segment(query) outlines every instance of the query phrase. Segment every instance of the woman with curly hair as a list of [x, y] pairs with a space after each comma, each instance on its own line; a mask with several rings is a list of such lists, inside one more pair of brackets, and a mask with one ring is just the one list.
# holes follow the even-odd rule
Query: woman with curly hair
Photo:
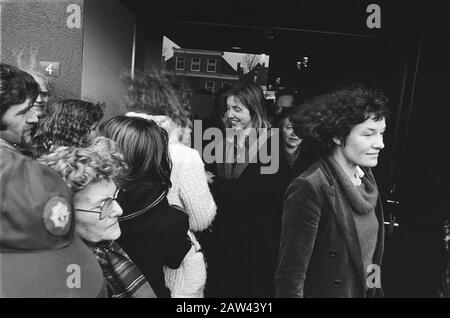
[[296, 135], [305, 136], [315, 139], [322, 148], [322, 156], [311, 167], [291, 183], [286, 192], [283, 211], [279, 261], [275, 276], [276, 297], [377, 297], [382, 295], [379, 267], [381, 264], [384, 245], [383, 210], [376, 183], [371, 171], [377, 164], [380, 151], [384, 148], [383, 137], [386, 126], [385, 120], [388, 114], [386, 106], [387, 100], [383, 93], [356, 84], [351, 87], [320, 96], [307, 103], [301, 111], [290, 117]]
[[142, 113], [152, 115], [166, 116], [170, 124], [169, 139], [172, 141], [182, 141], [186, 134], [190, 134], [190, 128], [192, 124], [190, 119], [191, 115], [188, 105], [184, 104], [181, 100], [178, 93], [166, 77], [154, 71], [136, 73], [134, 77], [129, 76], [125, 76], [125, 80], [128, 86], [126, 101], [125, 106], [130, 112], [137, 113]]
[[49, 106], [48, 113], [39, 123], [35, 137], [40, 149], [39, 153], [45, 153], [50, 151], [52, 146], [63, 146], [84, 147], [88, 145], [97, 134], [96, 130], [99, 123], [103, 116], [104, 105], [76, 99], [66, 99], [55, 103]]
[[127, 166], [122, 155], [117, 149], [115, 143], [105, 137], [97, 137], [89, 148], [63, 147], [54, 148], [51, 153], [40, 158], [40, 162], [56, 170], [74, 193], [74, 206], [76, 213], [75, 230], [95, 255], [102, 269], [106, 282], [109, 297], [144, 298], [154, 298], [155, 294], [142, 274], [119, 245], [115, 242], [121, 235], [118, 219], [122, 214], [122, 210], [116, 201], [118, 189], [115, 181], [126, 172]]
[[189, 113], [176, 92], [167, 79], [155, 73], [147, 73], [136, 76], [133, 80], [129, 79], [128, 108], [134, 111], [125, 114], [130, 117], [139, 117], [156, 122], [167, 131], [169, 138], [168, 148], [173, 166], [170, 177], [172, 186], [169, 191], [167, 197], [170, 203], [181, 207], [189, 216], [189, 236], [194, 244], [178, 269], [165, 268], [165, 278], [167, 286], [171, 292], [171, 297], [196, 298], [202, 298], [207, 276], [205, 260], [197, 236], [211, 225], [216, 213], [216, 206], [208, 185], [204, 165], [199, 153], [194, 149], [190, 148], [190, 124]]
[[166, 269], [178, 269], [185, 256], [192, 247], [188, 235], [189, 220], [181, 206], [176, 207], [169, 205], [168, 194], [171, 185], [171, 171], [172, 167], [168, 147], [168, 136], [165, 130], [161, 128], [152, 120], [123, 116], [116, 116], [101, 124], [99, 128], [100, 134], [115, 141], [121, 150], [129, 167], [129, 171], [122, 179], [122, 188], [118, 195], [118, 200], [124, 211], [124, 215], [118, 218], [124, 235], [118, 240], [120, 244], [142, 271], [158, 297], [167, 298], [171, 296], [171, 286], [163, 274]]

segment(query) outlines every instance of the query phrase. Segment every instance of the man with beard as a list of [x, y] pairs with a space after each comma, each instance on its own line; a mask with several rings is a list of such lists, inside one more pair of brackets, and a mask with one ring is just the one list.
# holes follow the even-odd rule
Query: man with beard
[[[32, 143], [31, 129], [39, 120], [34, 106], [39, 90], [38, 84], [31, 75], [13, 66], [1, 62], [0, 67], [0, 187], [2, 191], [2, 199], [0, 203], [0, 254], [2, 265], [0, 269], [1, 283], [0, 297], [22, 298], [39, 297], [106, 297], [106, 287], [101, 270], [93, 254], [74, 232], [74, 217], [71, 191], [55, 171], [21, 154], [23, 148], [28, 149]], [[83, 286], [78, 282], [79, 287], [73, 288], [69, 282], [74, 265], [83, 276]]]
[[0, 67], [0, 149], [19, 152], [30, 147], [33, 143], [31, 131], [38, 121], [38, 116], [36, 111], [33, 107], [39, 93], [39, 85], [31, 75], [13, 66], [1, 62]]
[[[46, 114], [48, 110], [47, 107], [50, 96], [49, 87], [49, 79], [39, 68], [39, 63], [37, 57], [37, 50], [30, 50], [29, 55], [24, 54], [24, 49], [20, 51], [17, 57], [17, 65], [19, 69], [31, 75], [38, 85], [38, 95], [33, 105], [33, 109], [39, 120]], [[38, 147], [39, 149], [38, 141], [34, 140], [33, 142], [27, 145], [26, 149], [22, 149], [22, 154], [29, 156], [35, 157], [39, 155]], [[31, 136], [35, 139], [35, 135], [38, 127], [39, 122], [31, 127]]]

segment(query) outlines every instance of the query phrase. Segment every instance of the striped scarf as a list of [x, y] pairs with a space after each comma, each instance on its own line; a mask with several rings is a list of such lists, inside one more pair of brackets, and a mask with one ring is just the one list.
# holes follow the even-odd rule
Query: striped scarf
[[129, 257], [115, 241], [104, 241], [94, 244], [89, 244], [90, 248], [96, 256], [97, 260], [101, 266], [107, 285], [108, 293], [108, 297], [113, 298], [156, 298], [156, 295], [145, 278]]

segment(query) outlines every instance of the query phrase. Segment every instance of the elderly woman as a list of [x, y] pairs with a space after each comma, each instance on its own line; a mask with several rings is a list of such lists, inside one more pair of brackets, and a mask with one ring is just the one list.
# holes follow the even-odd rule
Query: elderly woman
[[38, 127], [35, 138], [39, 148], [38, 153], [42, 154], [50, 152], [52, 146], [86, 147], [97, 135], [97, 127], [100, 121], [103, 117], [103, 111], [104, 105], [76, 99], [67, 99], [54, 103], [48, 107], [48, 114], [38, 123]]
[[307, 104], [304, 109], [295, 116], [290, 117], [296, 135], [302, 135], [313, 138], [321, 145], [323, 154], [309, 169], [291, 183], [285, 194], [279, 260], [275, 277], [276, 297], [374, 297], [382, 294], [379, 270], [383, 254], [384, 236], [382, 205], [375, 180], [370, 169], [377, 165], [380, 152], [384, 148], [383, 137], [386, 126], [385, 120], [388, 113], [386, 106], [387, 100], [382, 93], [357, 85], [315, 98]]
[[113, 142], [99, 136], [89, 148], [59, 147], [47, 155], [40, 158], [41, 162], [56, 170], [61, 176], [74, 193], [74, 206], [76, 213], [76, 221], [75, 230], [96, 256], [107, 282], [108, 297], [145, 297], [154, 298], [155, 294], [144, 277], [127, 255], [115, 241], [120, 237], [121, 231], [118, 221], [119, 216], [122, 215], [122, 210], [116, 201], [118, 189], [114, 181], [118, 177], [123, 173], [126, 167], [123, 157], [117, 150]]
[[[227, 109], [227, 122], [232, 128], [227, 129], [227, 136], [224, 141], [226, 158], [225, 162], [217, 162], [217, 175], [212, 178], [211, 190], [218, 206], [217, 215], [211, 232], [204, 239], [206, 252], [209, 257], [209, 279], [207, 289], [207, 297], [274, 297], [273, 278], [278, 251], [282, 204], [282, 195], [287, 183], [284, 176], [285, 167], [280, 164], [275, 171], [263, 172], [269, 163], [261, 161], [260, 149], [273, 141], [265, 129], [270, 128], [264, 109], [264, 99], [262, 89], [254, 84], [239, 84], [229, 89], [225, 94]], [[271, 153], [272, 161], [278, 161], [276, 154], [278, 147]], [[232, 132], [238, 136], [235, 143]]]

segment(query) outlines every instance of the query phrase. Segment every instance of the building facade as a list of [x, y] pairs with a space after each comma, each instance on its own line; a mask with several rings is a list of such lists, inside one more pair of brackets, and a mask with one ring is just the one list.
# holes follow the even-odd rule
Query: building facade
[[188, 88], [195, 92], [201, 93], [201, 92], [214, 94], [224, 86], [231, 86], [238, 82], [240, 78], [240, 74], [223, 58], [223, 52], [191, 49], [173, 48], [174, 55], [165, 62], [163, 73], [172, 77], [183, 85], [190, 86], [183, 88]]

